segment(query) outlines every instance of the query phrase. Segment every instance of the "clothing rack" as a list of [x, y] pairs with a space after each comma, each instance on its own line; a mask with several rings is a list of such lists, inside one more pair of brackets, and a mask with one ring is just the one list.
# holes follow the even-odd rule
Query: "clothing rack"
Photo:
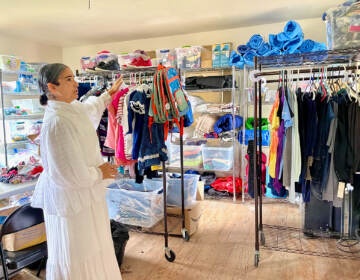
[[[253, 76], [254, 105], [254, 180], [255, 206], [255, 258], [254, 263], [257, 268], [259, 263], [260, 253], [260, 244], [265, 247], [265, 238], [262, 211], [263, 203], [262, 199], [261, 176], [262, 135], [261, 130], [261, 124], [258, 128], [258, 122], [262, 117], [262, 102], [261, 95], [262, 87], [265, 77], [285, 74], [285, 79], [288, 79], [287, 75], [290, 71], [294, 81], [315, 80], [313, 73], [322, 73], [325, 68], [330, 75], [325, 77], [325, 79], [336, 79], [343, 78], [347, 72], [351, 71], [355, 73], [355, 77], [359, 77], [360, 49], [345, 49], [347, 50], [325, 51], [302, 54], [298, 54], [268, 57], [254, 57], [255, 68]], [[329, 254], [284, 248], [276, 247], [269, 247], [265, 249], [329, 257], [344, 258], [353, 258], [352, 256], [341, 254]], [[272, 230], [292, 230], [293, 233], [299, 231], [299, 229], [289, 228], [277, 226], [266, 226]], [[279, 83], [283, 79], [280, 77], [276, 79], [268, 80], [265, 83]], [[279, 68], [282, 70], [267, 70], [267, 69]], [[301, 77], [300, 74], [307, 74], [307, 77]], [[259, 136], [259, 146], [257, 142]], [[257, 135], [257, 127], [259, 131]]]
[[[146, 67], [144, 68], [127, 68], [123, 70], [113, 71], [103, 70], [105, 71], [94, 71], [81, 73], [76, 76], [82, 78], [94, 77], [98, 76], [110, 80], [115, 80], [120, 74], [124, 80], [130, 80], [138, 76], [140, 81], [143, 77], [148, 78], [149, 76], [153, 77], [158, 68], [156, 67]], [[164, 229], [165, 257], [169, 262], [173, 262], [176, 257], [175, 253], [169, 248], [168, 243], [168, 236], [169, 238], [167, 219], [167, 197], [166, 178], [167, 172], [164, 160], [162, 163], [163, 189], [163, 197], [164, 219]], [[182, 236], [185, 241], [190, 241], [190, 236], [185, 227], [185, 205], [184, 201], [185, 197], [184, 190], [184, 177], [183, 154], [183, 137], [181, 134], [180, 139], [180, 151], [181, 173], [181, 199], [182, 209], [181, 213], [182, 225], [182, 231], [181, 229]]]

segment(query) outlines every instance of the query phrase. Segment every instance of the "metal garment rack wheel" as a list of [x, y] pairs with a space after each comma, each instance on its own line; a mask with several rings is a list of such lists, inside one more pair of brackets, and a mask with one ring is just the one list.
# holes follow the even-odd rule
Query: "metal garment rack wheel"
[[[291, 57], [313, 57], [317, 55], [322, 55], [326, 54], [326, 58], [322, 61], [312, 61], [308, 60], [305, 64], [297, 63], [290, 64], [284, 63], [270, 63], [266, 64], [266, 61], [270, 61], [283, 56], [265, 57], [254, 57], [255, 71], [259, 68], [260, 72], [254, 75], [256, 79], [265, 76], [279, 75], [282, 73], [287, 73], [286, 67], [300, 68], [306, 65], [319, 66], [303, 69], [298, 69], [297, 74], [312, 73], [321, 72], [321, 68], [327, 65], [340, 64], [342, 66], [332, 67], [327, 67], [327, 71], [334, 72], [339, 71], [338, 75], [327, 76], [326, 79], [330, 79], [343, 78], [344, 76], [340, 75], [340, 71], [359, 70], [358, 66], [352, 66], [350, 62], [360, 62], [360, 49], [348, 49], [346, 50], [324, 51], [307, 54], [288, 55]], [[260, 80], [254, 82], [255, 97], [254, 98], [254, 155], [255, 159], [254, 164], [255, 165], [254, 172], [255, 214], [255, 254], [254, 263], [255, 267], [258, 267], [260, 256], [259, 235], [261, 235], [261, 241], [263, 246], [265, 243], [265, 236], [263, 231], [262, 212], [261, 178], [260, 181], [260, 191], [259, 190], [257, 175], [259, 169], [261, 173], [261, 162], [258, 161], [257, 150], [257, 122], [259, 117], [260, 121], [262, 117], [261, 104], [261, 79], [257, 79]], [[266, 68], [280, 67], [282, 70], [262, 72], [262, 66], [267, 66], [263, 68]], [[275, 79], [273, 80], [268, 80], [267, 83], [278, 83], [282, 79]], [[312, 79], [311, 77], [307, 78], [301, 78], [297, 77], [293, 80], [308, 80]], [[259, 128], [259, 137], [261, 140], [261, 125]], [[258, 103], [259, 105], [259, 116], [257, 113]], [[261, 154], [261, 141], [259, 147]], [[259, 200], [259, 192], [260, 192], [260, 201]], [[302, 253], [306, 255], [306, 251]]]
[[166, 178], [166, 172], [165, 161], [162, 162], [163, 182], [163, 197], [164, 217], [164, 240], [165, 244], [164, 248], [165, 252], [165, 257], [169, 262], [173, 262], [175, 260], [176, 256], [174, 252], [168, 247], [168, 238], [169, 234], [168, 233], [167, 214], [167, 197]]

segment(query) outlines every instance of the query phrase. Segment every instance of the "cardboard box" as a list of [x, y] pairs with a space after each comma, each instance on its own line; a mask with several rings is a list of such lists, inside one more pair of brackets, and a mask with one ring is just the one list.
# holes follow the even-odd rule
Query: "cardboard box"
[[207, 45], [202, 47], [201, 56], [201, 68], [211, 68], [212, 66], [212, 47], [209, 45], [208, 47]]
[[2, 242], [4, 250], [12, 251], [16, 251], [20, 250], [37, 245], [46, 241], [46, 235], [45, 226], [44, 222], [39, 224], [20, 231], [2, 236]]
[[199, 201], [205, 200], [204, 199], [204, 182], [202, 181], [198, 181], [197, 188], [196, 200]]
[[6, 218], [18, 208], [18, 206], [10, 206], [2, 208], [0, 210], [0, 230], [2, 226], [5, 221]]
[[212, 45], [212, 64], [214, 68], [219, 67], [225, 67], [229, 66], [229, 62], [231, 51], [232, 43], [223, 43], [221, 44], [216, 44]]
[[[202, 214], [201, 203], [196, 201], [190, 208], [185, 209], [185, 226], [190, 236], [194, 234], [197, 230], [199, 226], [199, 222]], [[181, 207], [167, 207], [168, 220], [168, 233], [172, 235], [176, 235], [181, 236], [182, 221], [181, 216]], [[147, 230], [150, 232], [160, 233], [164, 233], [164, 222], [163, 220], [157, 224], [153, 227]]]

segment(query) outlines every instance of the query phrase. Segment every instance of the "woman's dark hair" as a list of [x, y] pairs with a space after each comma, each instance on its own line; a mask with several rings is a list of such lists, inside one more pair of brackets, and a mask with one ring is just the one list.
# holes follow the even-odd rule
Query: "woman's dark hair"
[[39, 74], [38, 80], [40, 91], [43, 93], [40, 97], [40, 104], [43, 105], [47, 105], [48, 97], [49, 90], [47, 84], [50, 83], [57, 85], [59, 85], [59, 84], [58, 80], [60, 75], [67, 67], [66, 65], [59, 63], [52, 63], [54, 64], [49, 64], [45, 65], [40, 69]]

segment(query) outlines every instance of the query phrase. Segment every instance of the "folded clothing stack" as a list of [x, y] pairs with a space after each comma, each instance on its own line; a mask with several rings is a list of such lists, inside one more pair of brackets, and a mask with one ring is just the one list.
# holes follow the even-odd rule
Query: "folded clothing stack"
[[242, 69], [245, 65], [254, 66], [254, 56], [270, 56], [286, 54], [306, 53], [327, 50], [325, 43], [319, 43], [309, 39], [304, 41], [304, 35], [300, 25], [294, 21], [290, 21], [284, 26], [284, 31], [277, 34], [269, 34], [269, 42], [265, 42], [262, 36], [258, 34], [253, 35], [246, 45], [239, 45], [237, 48], [237, 53], [235, 50], [231, 53], [229, 65]]
[[185, 83], [185, 89], [189, 90], [204, 89], [212, 89], [231, 88], [232, 86], [232, 75], [227, 75], [223, 76], [219, 76], [199, 77], [200, 76], [190, 77], [186, 78]]

